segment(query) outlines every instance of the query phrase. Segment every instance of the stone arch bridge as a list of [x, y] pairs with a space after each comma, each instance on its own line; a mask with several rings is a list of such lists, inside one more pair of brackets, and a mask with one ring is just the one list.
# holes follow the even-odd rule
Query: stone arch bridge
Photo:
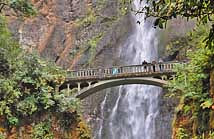
[[171, 62], [163, 62], [165, 63], [150, 64], [138, 65], [124, 66], [118, 67], [104, 68], [92, 69], [88, 69], [73, 71], [68, 71], [68, 74], [66, 80], [63, 85], [59, 88], [60, 90], [68, 88], [68, 93], [72, 89], [77, 88], [78, 92], [76, 96], [77, 98], [82, 99], [83, 99], [94, 93], [103, 89], [104, 89], [116, 86], [131, 84], [139, 84], [152, 85], [162, 87], [167, 84], [167, 80], [172, 79], [175, 74], [174, 70], [173, 69], [179, 64], [185, 65], [185, 63]]

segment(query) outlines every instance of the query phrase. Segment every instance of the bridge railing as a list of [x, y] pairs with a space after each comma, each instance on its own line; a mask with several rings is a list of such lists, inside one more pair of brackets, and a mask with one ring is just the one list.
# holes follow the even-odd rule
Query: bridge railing
[[165, 72], [172, 72], [176, 65], [179, 64], [183, 64], [185, 63], [173, 62], [169, 62], [165, 63], [147, 64], [140, 65], [122, 66], [117, 66], [109, 68], [89, 69], [72, 71], [68, 71], [68, 76], [71, 78], [98, 78], [107, 77], [116, 76], [124, 74], [139, 73], [148, 73]]

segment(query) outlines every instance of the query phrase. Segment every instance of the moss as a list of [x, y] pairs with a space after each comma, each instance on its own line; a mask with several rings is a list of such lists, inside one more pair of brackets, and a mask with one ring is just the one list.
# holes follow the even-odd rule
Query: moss
[[94, 10], [92, 9], [94, 8], [88, 7], [87, 14], [82, 18], [78, 18], [75, 22], [76, 26], [79, 27], [86, 27], [96, 22], [97, 17]]
[[131, 2], [131, 0], [119, 0], [120, 7], [119, 10], [119, 16], [121, 16], [122, 14], [122, 16], [127, 14], [129, 11], [129, 6]]
[[96, 7], [97, 11], [101, 11], [104, 7], [105, 8], [107, 1], [108, 0], [98, 0], [96, 4], [97, 5], [97, 9]]
[[89, 62], [88, 60], [89, 66], [91, 64], [95, 57], [96, 49], [98, 43], [99, 43], [103, 36], [103, 33], [99, 33], [98, 35], [94, 37], [90, 40], [88, 41], [88, 45], [90, 49], [89, 48], [90, 55]]

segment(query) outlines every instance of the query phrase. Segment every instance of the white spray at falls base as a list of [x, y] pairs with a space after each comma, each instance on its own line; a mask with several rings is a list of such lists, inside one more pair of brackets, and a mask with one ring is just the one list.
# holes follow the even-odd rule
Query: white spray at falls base
[[[158, 100], [161, 92], [161, 88], [152, 86], [144, 85], [130, 85], [126, 86], [120, 86], [119, 91], [113, 93], [118, 93], [117, 98], [114, 105], [106, 119], [106, 122], [102, 122], [103, 125], [100, 125], [99, 136], [95, 137], [98, 139], [158, 139], [156, 132], [156, 118], [159, 113]], [[135, 25], [135, 29], [125, 44], [121, 51], [121, 57], [127, 65], [136, 64], [141, 64], [143, 60], [150, 62], [158, 59], [157, 49], [158, 41], [155, 30], [152, 26], [152, 23], [148, 21], [144, 21], [144, 14], [133, 15], [133, 21]], [[134, 0], [133, 5], [136, 10], [141, 8], [145, 3], [140, 0]], [[104, 106], [102, 103], [102, 110], [104, 110]], [[104, 101], [106, 102], [106, 96]]]

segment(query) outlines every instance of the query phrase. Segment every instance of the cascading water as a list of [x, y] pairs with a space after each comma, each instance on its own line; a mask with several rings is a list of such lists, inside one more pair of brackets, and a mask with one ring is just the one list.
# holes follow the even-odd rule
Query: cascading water
[[[98, 139], [158, 139], [156, 128], [156, 119], [158, 115], [159, 111], [158, 105], [159, 101], [158, 100], [161, 90], [161, 88], [152, 86], [144, 85], [130, 85], [128, 86], [121, 86], [119, 89], [119, 93], [116, 101], [114, 106], [111, 111], [111, 113], [106, 118], [105, 123], [103, 120], [102, 122], [105, 126], [101, 125], [99, 126], [103, 128], [99, 130], [99, 136], [95, 137]], [[133, 16], [133, 22], [135, 22], [135, 28], [134, 32], [130, 36], [121, 51], [121, 57], [127, 65], [136, 64], [141, 64], [144, 59], [148, 62], [155, 60], [157, 61], [158, 57], [157, 50], [158, 40], [156, 36], [156, 32], [152, 25], [149, 21], [144, 21], [144, 14], [138, 14]], [[133, 5], [136, 10], [141, 8], [145, 3], [141, 0], [134, 0]], [[104, 110], [106, 100], [106, 96], [102, 104], [102, 109]]]

